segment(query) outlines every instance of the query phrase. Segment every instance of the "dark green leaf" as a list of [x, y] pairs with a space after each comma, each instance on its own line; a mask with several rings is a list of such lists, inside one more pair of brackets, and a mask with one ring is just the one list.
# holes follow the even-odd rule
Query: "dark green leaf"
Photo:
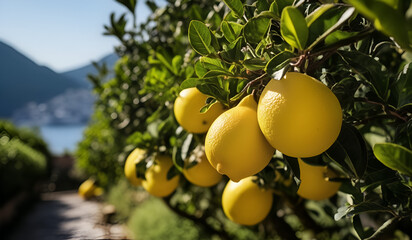
[[297, 158], [291, 157], [283, 154], [283, 158], [285, 161], [285, 162], [291, 170], [294, 175], [294, 179], [298, 187], [300, 183], [300, 170]]
[[[272, 78], [275, 78], [276, 77], [274, 75], [280, 70], [284, 68], [286, 66], [291, 62], [291, 58], [295, 57], [295, 56], [292, 52], [286, 51], [282, 51], [284, 52], [281, 52], [275, 56], [266, 64], [265, 71], [266, 71], [268, 75], [272, 76]], [[276, 78], [277, 79], [279, 80], [281, 78]]]
[[190, 22], [189, 27], [188, 34], [189, 42], [194, 50], [198, 53], [202, 55], [208, 55], [214, 52], [214, 50], [212, 46], [211, 47], [212, 37], [210, 31], [205, 24], [199, 21], [195, 20], [194, 20]]
[[354, 228], [355, 229], [357, 233], [360, 238], [360, 239], [364, 239], [370, 236], [373, 232], [372, 233], [366, 232], [363, 226], [359, 215], [354, 215], [356, 216], [353, 216], [352, 220]]
[[221, 28], [225, 38], [230, 42], [232, 42], [236, 40], [240, 34], [243, 27], [242, 25], [234, 22], [222, 21], [221, 26]]
[[224, 0], [225, 3], [232, 11], [238, 18], [242, 18], [244, 14], [244, 10], [243, 5], [241, 1], [242, 0]]
[[302, 50], [306, 47], [309, 32], [306, 23], [305, 19], [302, 13], [297, 9], [293, 7], [287, 7], [283, 9], [280, 22], [281, 26], [280, 28], [282, 36], [288, 44], [297, 49]]
[[255, 71], [258, 70], [264, 69], [266, 65], [266, 61], [258, 58], [251, 58], [253, 59], [248, 59], [243, 62], [243, 65], [249, 70]]
[[145, 174], [147, 162], [143, 160], [144, 161], [139, 161], [139, 162], [135, 164], [136, 173], [136, 177], [141, 179], [145, 179]]
[[395, 144], [391, 143], [378, 143], [374, 145], [373, 151], [378, 160], [388, 167], [392, 169], [396, 170], [409, 176], [412, 176], [412, 151], [400, 145]]
[[248, 42], [256, 44], [260, 42], [265, 36], [269, 28], [270, 24], [270, 18], [264, 17], [266, 16], [262, 16], [260, 17], [256, 17], [249, 20], [244, 27], [244, 29], [243, 33], [245, 38]]
[[388, 4], [388, 1], [379, 1], [357, 0], [348, 0], [349, 3], [355, 7], [357, 11], [366, 16], [369, 20], [373, 21], [375, 28], [389, 36], [393, 37], [403, 48], [410, 50], [412, 44], [409, 39], [408, 32], [408, 25], [406, 20], [404, 16], [399, 9], [396, 9], [393, 4]]
[[242, 48], [244, 43], [244, 39], [243, 37], [239, 37], [236, 41], [231, 43], [221, 54], [222, 58], [227, 61], [232, 62], [237, 62], [244, 59], [244, 53], [242, 52]]
[[180, 172], [177, 168], [172, 166], [167, 173], [167, 180], [170, 180], [176, 176], [180, 174]]
[[389, 82], [389, 78], [388, 73], [383, 65], [377, 61], [372, 57], [365, 54], [359, 52], [347, 51], [339, 51], [339, 53], [343, 58], [356, 73], [364, 80], [370, 83], [373, 88], [378, 96], [379, 96], [384, 100], [387, 98]]
[[123, 5], [133, 14], [135, 14], [135, 9], [137, 4], [137, 0], [117, 0], [115, 1]]
[[280, 16], [282, 12], [285, 7], [292, 6], [292, 5], [294, 2], [294, 0], [277, 0], [273, 2], [276, 2], [277, 7], [278, 11], [278, 15]]
[[326, 152], [327, 156], [332, 160], [339, 164], [342, 168], [346, 169], [346, 172], [353, 176], [353, 174], [357, 178], [361, 178], [365, 172], [367, 167], [367, 160], [368, 162], [366, 144], [362, 136], [357, 129], [350, 125], [346, 123], [342, 124], [342, 128], [337, 140]]
[[394, 88], [391, 93], [392, 94], [396, 97], [397, 101], [397, 108], [401, 108], [410, 105], [408, 106], [412, 105], [412, 63], [408, 63], [403, 69], [394, 85]]

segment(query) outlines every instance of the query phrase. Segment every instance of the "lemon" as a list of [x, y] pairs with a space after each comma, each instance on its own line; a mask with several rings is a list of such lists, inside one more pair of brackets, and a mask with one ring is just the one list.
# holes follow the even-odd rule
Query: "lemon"
[[236, 182], [244, 178], [255, 174], [259, 172], [268, 165], [275, 151], [266, 140], [261, 131], [258, 125], [256, 112], [257, 104], [252, 95], [248, 95], [235, 107], [221, 114], [212, 124], [206, 136], [205, 143], [205, 152], [211, 164], [219, 173], [227, 175], [230, 179]]
[[124, 168], [124, 172], [126, 177], [132, 185], [139, 186], [141, 185], [142, 181], [142, 179], [136, 177], [136, 164], [140, 162], [144, 159], [146, 152], [144, 149], [135, 148], [129, 155], [126, 160]]
[[167, 178], [167, 174], [170, 169], [173, 165], [171, 157], [163, 155], [156, 155], [155, 159], [155, 163], [146, 170], [145, 175], [146, 179], [142, 181], [142, 185], [144, 189], [152, 195], [158, 197], [164, 197], [170, 195], [178, 186], [180, 177], [178, 175], [169, 180]]
[[339, 182], [328, 181], [327, 177], [328, 178], [332, 178], [337, 177], [337, 174], [326, 166], [313, 166], [306, 163], [298, 157], [298, 161], [300, 169], [300, 177], [301, 183], [298, 190], [297, 194], [302, 197], [306, 199], [315, 200], [320, 200], [327, 199], [336, 194], [342, 184]]
[[267, 84], [260, 97], [258, 105], [257, 113], [259, 125], [264, 135], [273, 147], [286, 155], [294, 157], [312, 157], [320, 154], [329, 148], [336, 140], [340, 132], [342, 121], [342, 110], [338, 100], [331, 90], [319, 81], [307, 75], [293, 72], [288, 72], [282, 79], [278, 80], [273, 79]]
[[216, 169], [211, 166], [204, 152], [203, 153], [202, 155], [198, 157], [198, 162], [196, 165], [189, 168], [185, 167], [182, 171], [187, 180], [193, 184], [203, 187], [210, 187], [217, 184], [222, 179], [222, 175], [217, 172]]
[[196, 88], [188, 88], [181, 91], [175, 101], [174, 106], [174, 114], [177, 121], [186, 131], [193, 133], [203, 133], [207, 132], [209, 128], [212, 123], [220, 114], [224, 112], [223, 105], [218, 102], [214, 104], [209, 108], [207, 112], [203, 113], [200, 112], [201, 108], [205, 106], [208, 96], [202, 93]]
[[93, 197], [95, 189], [96, 189], [95, 181], [93, 179], [89, 178], [80, 185], [78, 189], [78, 193], [81, 197], [85, 199], [89, 199], [89, 198]]
[[222, 205], [225, 215], [234, 222], [244, 225], [254, 225], [262, 221], [269, 213], [271, 209], [273, 201], [273, 194], [269, 191], [261, 188], [253, 181], [257, 177], [252, 176], [243, 179], [238, 182], [229, 181], [224, 190], [222, 196]]

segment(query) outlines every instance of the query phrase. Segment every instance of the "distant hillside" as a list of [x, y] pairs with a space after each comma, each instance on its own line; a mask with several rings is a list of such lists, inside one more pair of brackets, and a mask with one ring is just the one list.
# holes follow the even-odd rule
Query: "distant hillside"
[[[72, 70], [66, 72], [60, 73], [63, 75], [74, 80], [78, 83], [84, 87], [91, 88], [91, 84], [87, 77], [88, 74], [97, 74], [97, 71], [93, 64], [88, 64], [88, 65]], [[104, 63], [108, 66], [109, 69], [113, 69], [113, 67], [118, 59], [118, 57], [116, 54], [112, 53], [104, 57], [98, 61], [96, 62], [100, 65]]]
[[38, 65], [11, 47], [4, 43], [0, 42], [0, 118], [8, 118], [12, 115], [13, 111], [24, 106], [29, 102], [45, 102], [69, 89], [82, 88], [81, 84], [53, 71], [46, 67]]

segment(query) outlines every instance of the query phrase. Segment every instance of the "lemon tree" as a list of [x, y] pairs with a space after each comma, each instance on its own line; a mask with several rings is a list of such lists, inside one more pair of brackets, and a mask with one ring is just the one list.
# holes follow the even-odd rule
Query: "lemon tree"
[[[131, 22], [136, 19], [136, 1], [117, 1], [127, 8], [128, 14], [120, 16], [112, 15], [104, 33], [115, 37], [120, 41], [116, 51], [120, 57], [111, 79], [104, 79], [108, 70], [100, 65], [98, 75], [91, 77], [97, 97], [94, 127], [100, 126], [109, 131], [93, 131], [83, 143], [78, 155], [83, 166], [102, 183], [116, 183], [117, 178], [124, 177], [123, 168], [129, 152], [136, 148], [145, 149], [149, 158], [136, 165], [136, 172], [145, 177], [151, 171], [151, 157], [157, 155], [172, 156], [169, 169], [162, 173], [168, 182], [189, 170], [185, 164], [191, 153], [198, 146], [204, 144], [207, 157], [214, 168], [238, 183], [253, 176], [255, 180], [277, 196], [272, 209], [256, 226], [238, 228], [245, 231], [251, 231], [256, 238], [298, 239], [307, 236], [314, 239], [369, 239], [401, 238], [411, 234], [411, 203], [410, 164], [412, 143], [411, 134], [412, 71], [411, 58], [411, 1], [302, 1], [282, 0], [166, 1], [164, 5], [148, 0], [147, 5], [152, 11], [151, 17], [142, 25]], [[209, 188], [200, 188], [186, 180], [163, 200], [174, 212], [193, 221], [208, 234], [207, 238], [242, 239], [241, 231], [231, 231], [227, 221], [235, 221], [240, 211], [232, 211], [223, 219], [222, 197], [226, 176]], [[208, 120], [202, 118], [213, 113], [217, 106], [223, 106], [225, 111]], [[183, 97], [190, 92], [197, 97], [181, 105]], [[265, 205], [265, 200], [258, 200], [255, 206]]]

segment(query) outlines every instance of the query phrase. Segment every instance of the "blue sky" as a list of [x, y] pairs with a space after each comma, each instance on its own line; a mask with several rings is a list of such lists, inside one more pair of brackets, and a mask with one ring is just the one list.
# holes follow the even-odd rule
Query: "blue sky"
[[[103, 26], [109, 24], [110, 13], [115, 12], [119, 17], [121, 13], [126, 12], [126, 8], [113, 0], [68, 0], [64, 1], [50, 0], [0, 0], [0, 40], [10, 45], [37, 63], [49, 67], [58, 72], [69, 70], [82, 66], [100, 58], [112, 52], [113, 47], [119, 43], [114, 37], [103, 35], [104, 30]], [[137, 22], [145, 20], [149, 14], [149, 10], [145, 5], [143, 0], [140, 0], [137, 8]], [[131, 20], [131, 15], [127, 18]]]

